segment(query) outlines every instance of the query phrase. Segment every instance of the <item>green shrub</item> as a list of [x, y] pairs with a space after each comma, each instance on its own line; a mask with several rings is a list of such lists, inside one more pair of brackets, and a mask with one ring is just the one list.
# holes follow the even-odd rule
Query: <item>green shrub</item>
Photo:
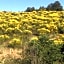
[[58, 29], [58, 33], [63, 34], [64, 34], [64, 27], [63, 26], [59, 26]]
[[39, 64], [51, 64], [56, 63], [56, 62], [60, 64], [61, 63], [63, 62], [63, 58], [64, 58], [63, 54], [61, 54], [61, 52], [62, 44], [55, 45], [53, 40], [49, 40], [49, 35], [43, 35], [41, 36], [40, 36], [38, 41], [34, 40], [30, 41], [27, 45], [28, 46], [25, 50], [25, 55], [24, 53], [25, 57], [24, 55], [25, 59], [22, 61], [25, 62], [27, 64], [27, 63], [30, 64], [34, 64], [32, 63]]
[[43, 58], [43, 62], [45, 62], [45, 64], [53, 64], [53, 63], [58, 61], [59, 64], [63, 62], [64, 61], [62, 61], [64, 56], [61, 54], [61, 52], [62, 44], [55, 45], [53, 41], [51, 40], [49, 40], [49, 36], [45, 35], [44, 35], [39, 38], [41, 49], [42, 56], [40, 53], [39, 53], [42, 58], [41, 61]]
[[31, 60], [28, 58], [24, 58], [23, 60], [22, 58], [21, 64], [31, 64]]

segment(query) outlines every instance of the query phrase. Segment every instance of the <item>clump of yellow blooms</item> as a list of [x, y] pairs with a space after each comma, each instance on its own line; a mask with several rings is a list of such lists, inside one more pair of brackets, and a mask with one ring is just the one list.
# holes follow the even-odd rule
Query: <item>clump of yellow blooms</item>
[[[12, 43], [10, 42], [15, 42], [16, 40], [17, 44], [22, 40], [20, 39], [24, 34], [24, 36], [27, 35], [28, 37], [28, 34], [31, 38], [31, 36], [35, 36], [34, 34], [39, 34], [38, 35], [45, 34], [53, 34], [54, 33], [59, 35], [58, 28], [58, 26], [61, 27], [61, 28], [63, 31], [64, 32], [64, 20], [64, 19], [60, 16], [64, 14], [64, 12], [63, 10], [61, 14], [61, 11], [42, 11], [43, 10], [36, 12], [37, 11], [29, 12], [9, 12], [3, 13], [5, 12], [0, 12], [0, 41], [6, 39], [11, 39], [9, 38], [13, 39], [9, 42]], [[61, 36], [62, 37], [57, 40], [58, 39], [54, 39], [54, 42], [57, 44], [63, 43], [63, 40], [62, 40], [64, 37], [63, 35], [64, 33]], [[36, 37], [32, 37], [31, 40], [38, 40], [37, 35], [36, 35]], [[16, 37], [17, 35], [17, 39]]]
[[31, 40], [36, 40], [37, 42], [38, 38], [39, 37], [34, 36], [29, 40], [33, 41]]
[[60, 39], [56, 40], [54, 40], [54, 43], [57, 44], [62, 44], [64, 42]]
[[0, 35], [0, 38], [7, 39], [11, 38], [9, 36], [5, 34], [6, 35]]
[[23, 33], [26, 34], [31, 34], [33, 33], [29, 30], [24, 30]]
[[50, 33], [50, 30], [49, 30], [45, 28], [40, 28], [42, 29], [38, 29], [38, 31], [40, 34], [45, 33]]
[[9, 43], [9, 45], [13, 46], [20, 45], [21, 45], [21, 40], [18, 38], [13, 38]]

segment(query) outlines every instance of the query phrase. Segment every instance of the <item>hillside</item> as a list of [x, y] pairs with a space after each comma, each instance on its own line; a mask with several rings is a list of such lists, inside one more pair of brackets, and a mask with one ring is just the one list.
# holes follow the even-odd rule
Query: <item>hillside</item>
[[[41, 11], [35, 12], [37, 11], [29, 12], [7, 12], [3, 11], [5, 12], [0, 12], [0, 41], [2, 45], [4, 43], [2, 42], [7, 42], [8, 43], [15, 38], [16, 39], [18, 39], [20, 43], [21, 38], [24, 33], [28, 33], [27, 36], [28, 34], [34, 36], [38, 36], [43, 34], [47, 34], [46, 33], [51, 35], [55, 35], [54, 34], [58, 36], [64, 37], [64, 18], [63, 20], [64, 16], [64, 11], [60, 11], [62, 12], [58, 11], [57, 12], [55, 11]], [[19, 42], [18, 44], [20, 44]]]
[[[6, 52], [7, 55], [11, 53], [8, 53], [8, 49], [9, 50], [12, 48], [14, 54], [15, 52], [14, 50], [17, 48], [18, 48], [16, 53], [17, 55], [18, 50], [22, 51], [20, 50], [25, 50], [27, 47], [28, 46], [24, 43], [28, 43], [33, 40], [39, 40], [40, 36], [44, 35], [48, 35], [50, 41], [51, 39], [55, 45], [62, 44], [64, 43], [64, 11], [39, 11], [35, 12], [37, 11], [29, 12], [10, 12], [2, 11], [4, 12], [0, 12], [0, 48], [1, 46], [4, 51], [6, 48], [7, 52], [6, 50], [7, 54]], [[13, 55], [12, 52], [11, 55]], [[5, 54], [4, 52], [3, 54]], [[22, 53], [21, 54], [22, 56]]]

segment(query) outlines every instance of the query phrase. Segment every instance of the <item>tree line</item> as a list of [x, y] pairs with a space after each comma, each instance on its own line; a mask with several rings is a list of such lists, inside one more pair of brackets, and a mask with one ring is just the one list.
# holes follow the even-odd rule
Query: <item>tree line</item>
[[36, 7], [27, 7], [27, 10], [26, 8], [25, 12], [29, 12], [42, 10], [51, 11], [62, 11], [63, 9], [63, 7], [59, 1], [55, 1], [54, 3], [50, 3], [47, 7], [41, 6], [37, 9], [34, 8]]

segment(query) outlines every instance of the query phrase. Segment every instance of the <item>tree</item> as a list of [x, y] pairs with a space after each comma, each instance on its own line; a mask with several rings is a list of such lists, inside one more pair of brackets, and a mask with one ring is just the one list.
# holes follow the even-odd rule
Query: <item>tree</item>
[[52, 6], [53, 8], [53, 3], [52, 3], [48, 5], [46, 9], [47, 10], [53, 10]]
[[24, 11], [27, 12], [31, 12], [35, 10], [35, 8], [33, 7], [29, 7]]
[[44, 6], [40, 6], [38, 10], [45, 10], [46, 8]]
[[55, 11], [62, 11], [63, 9], [63, 8], [60, 3], [59, 1], [55, 1], [55, 2], [48, 5], [46, 9], [48, 10]]
[[59, 11], [63, 10], [62, 9], [62, 7], [59, 1], [56, 1], [53, 5], [53, 9]]

